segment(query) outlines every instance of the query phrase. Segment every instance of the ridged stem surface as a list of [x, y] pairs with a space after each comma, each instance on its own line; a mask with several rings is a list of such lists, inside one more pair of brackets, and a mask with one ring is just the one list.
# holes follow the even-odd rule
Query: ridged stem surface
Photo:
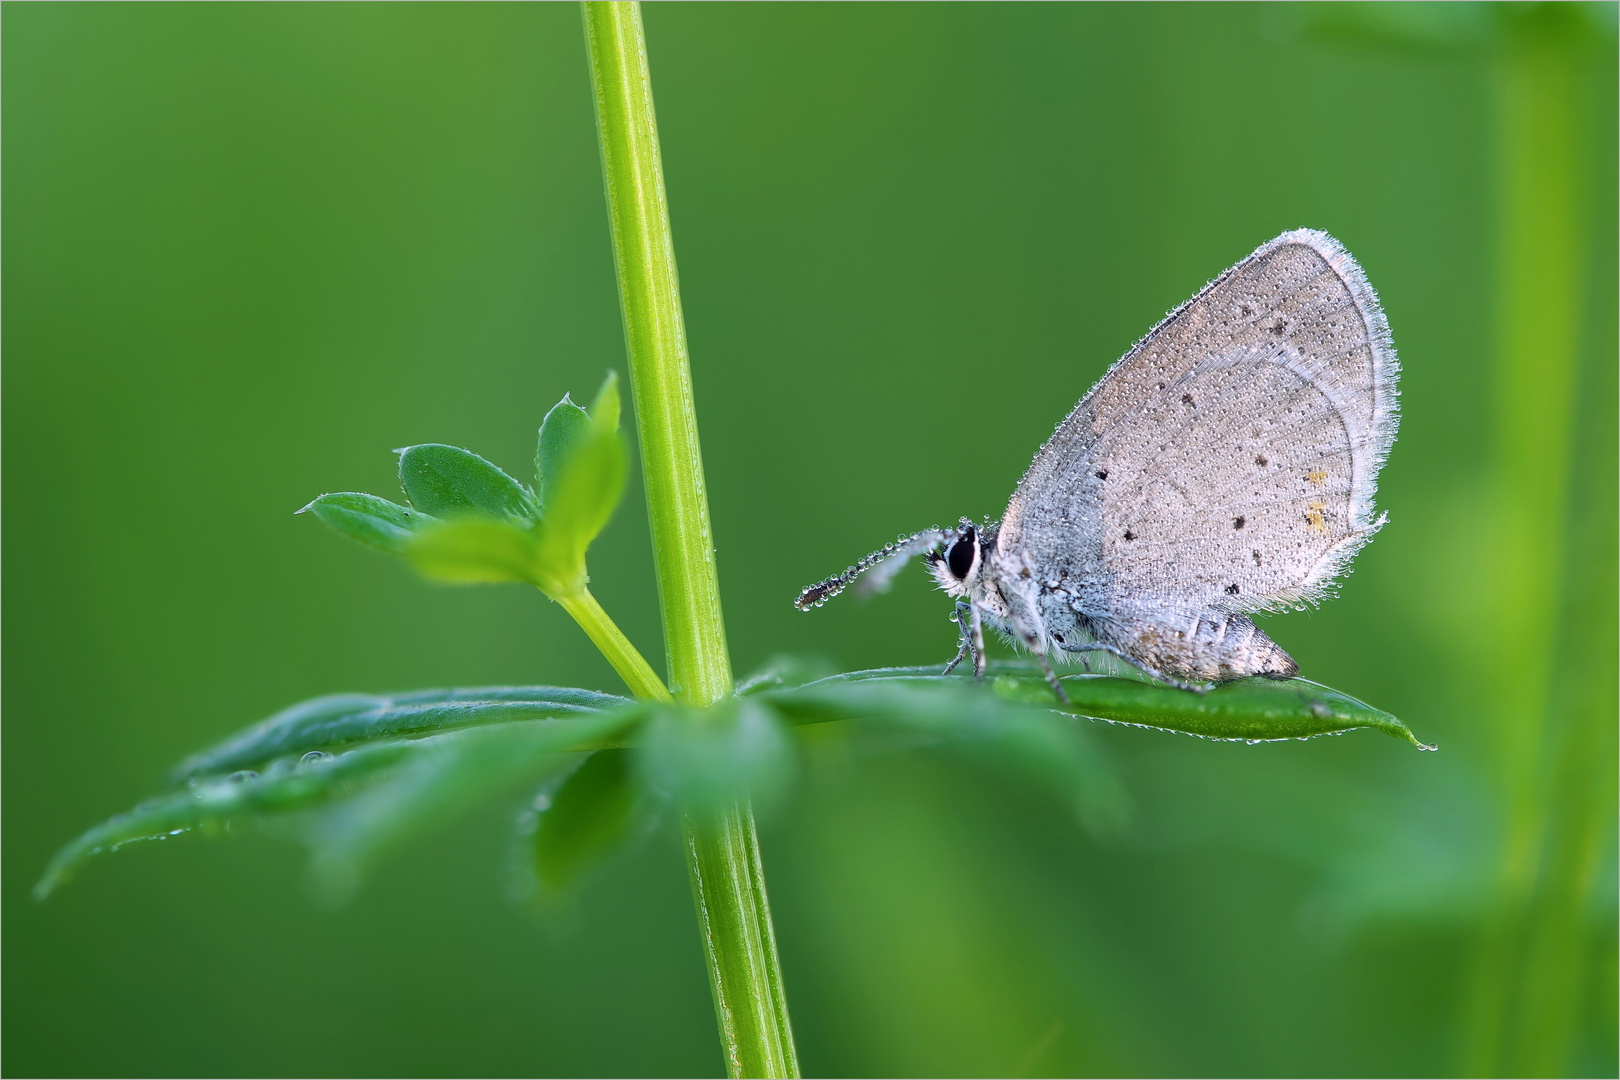
[[[638, 3], [590, 0], [582, 5], [598, 131], [667, 652], [669, 687], [678, 701], [704, 707], [730, 694], [734, 684], [724, 630], [690, 371], [641, 15]], [[798, 1076], [751, 806], [744, 800], [718, 811], [683, 813], [683, 836], [727, 1069], [731, 1076]]]

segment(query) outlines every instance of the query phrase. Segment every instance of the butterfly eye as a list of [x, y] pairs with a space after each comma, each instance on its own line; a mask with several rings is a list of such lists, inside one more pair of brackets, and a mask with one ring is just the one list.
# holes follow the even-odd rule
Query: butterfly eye
[[947, 564], [951, 574], [959, 580], [965, 580], [972, 568], [976, 553], [976, 531], [969, 528], [964, 535], [951, 546], [947, 554]]

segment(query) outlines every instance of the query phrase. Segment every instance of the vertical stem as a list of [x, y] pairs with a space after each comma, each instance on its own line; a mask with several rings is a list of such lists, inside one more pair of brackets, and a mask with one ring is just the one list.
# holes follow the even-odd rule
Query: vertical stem
[[[604, 176], [669, 665], [670, 687], [678, 701], [706, 706], [732, 693], [733, 683], [724, 630], [686, 344], [641, 16], [638, 3], [589, 0], [583, 10]], [[784, 997], [751, 807], [744, 801], [718, 813], [683, 814], [685, 845], [727, 1067], [731, 1076], [798, 1076], [798, 1067]]]
[[[1577, 440], [1603, 442], [1576, 423], [1580, 401], [1585, 257], [1577, 87], [1580, 52], [1576, 34], [1554, 13], [1546, 19], [1526, 19], [1508, 33], [1498, 75], [1500, 177], [1498, 347], [1495, 379], [1498, 501], [1495, 582], [1500, 625], [1514, 628], [1498, 659], [1497, 741], [1507, 818], [1495, 916], [1487, 930], [1473, 991], [1466, 1075], [1562, 1075], [1565, 1071], [1591, 950], [1586, 913], [1605, 830], [1613, 812], [1613, 701], [1611, 653], [1597, 652], [1611, 637], [1613, 553], [1585, 522], [1614, 501], [1597, 458], [1613, 452], [1595, 444], [1577, 458]], [[1578, 478], [1584, 499], [1571, 498]]]
[[679, 700], [706, 705], [733, 692], [723, 624], [683, 319], [639, 4], [595, 2], [583, 5], [604, 175], [671, 679], [671, 690]]

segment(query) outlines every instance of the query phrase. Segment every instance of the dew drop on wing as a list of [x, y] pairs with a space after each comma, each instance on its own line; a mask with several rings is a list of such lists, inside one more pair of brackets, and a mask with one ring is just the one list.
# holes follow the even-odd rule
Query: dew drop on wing
[[314, 764], [331, 759], [332, 755], [324, 751], [317, 750], [313, 750], [304, 754], [300, 759], [300, 763], [305, 764]]
[[227, 778], [228, 781], [234, 783], [240, 783], [258, 778], [259, 774], [256, 770], [244, 769], [231, 773]]

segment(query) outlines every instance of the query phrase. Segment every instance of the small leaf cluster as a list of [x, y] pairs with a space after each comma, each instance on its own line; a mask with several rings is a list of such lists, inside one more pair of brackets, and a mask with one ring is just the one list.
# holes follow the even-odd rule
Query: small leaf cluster
[[607, 523], [623, 492], [627, 471], [627, 452], [619, 432], [620, 402], [616, 377], [610, 373], [588, 412], [566, 397], [548, 412], [538, 434], [534, 487], [519, 482], [495, 465], [468, 450], [441, 444], [416, 445], [399, 450], [399, 477], [409, 507], [365, 493], [344, 492], [320, 496], [302, 509], [336, 530], [368, 546], [407, 557], [425, 576], [452, 583], [517, 582], [532, 584], [557, 601], [582, 594], [588, 580], [584, 558], [590, 544]]

